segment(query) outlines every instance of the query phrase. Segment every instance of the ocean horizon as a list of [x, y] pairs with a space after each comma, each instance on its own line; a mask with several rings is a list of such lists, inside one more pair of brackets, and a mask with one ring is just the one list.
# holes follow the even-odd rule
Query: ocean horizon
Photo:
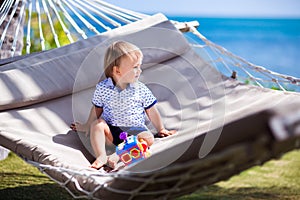
[[[298, 59], [300, 56], [300, 18], [250, 18], [214, 17], [192, 16], [184, 16], [166, 15], [168, 19], [181, 22], [198, 21], [200, 25], [199, 25], [198, 29], [201, 34], [214, 43], [225, 48], [225, 49], [249, 62], [278, 73], [300, 78], [300, 72]], [[86, 31], [88, 36], [92, 36], [96, 34], [90, 30], [74, 15], [73, 17], [80, 27], [81, 27]], [[104, 28], [92, 22], [91, 23], [101, 32], [105, 32]], [[104, 21], [103, 22], [104, 24], [112, 28], [116, 28], [109, 23]], [[78, 35], [79, 39], [82, 36]], [[123, 25], [127, 23], [120, 23]]]
[[194, 20], [198, 21], [200, 25], [198, 29], [206, 38], [235, 54], [254, 64], [259, 65], [276, 72], [293, 76], [300, 78], [299, 60], [300, 54], [300, 19], [292, 19], [286, 18], [282, 19], [278, 18], [273, 19], [269, 18], [220, 18], [191, 16], [166, 16], [170, 19], [182, 22], [194, 21]]

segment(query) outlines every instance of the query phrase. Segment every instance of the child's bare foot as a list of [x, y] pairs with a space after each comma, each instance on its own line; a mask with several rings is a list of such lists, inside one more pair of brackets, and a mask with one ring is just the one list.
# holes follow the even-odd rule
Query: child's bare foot
[[99, 169], [104, 166], [107, 162], [107, 156], [103, 157], [105, 158], [100, 157], [96, 158], [96, 160], [92, 163], [93, 164], [88, 167], [90, 167], [98, 170]]
[[88, 131], [88, 126], [86, 124], [82, 124], [78, 122], [75, 122], [71, 123], [70, 127], [73, 131], [78, 132], [83, 132], [87, 133]]

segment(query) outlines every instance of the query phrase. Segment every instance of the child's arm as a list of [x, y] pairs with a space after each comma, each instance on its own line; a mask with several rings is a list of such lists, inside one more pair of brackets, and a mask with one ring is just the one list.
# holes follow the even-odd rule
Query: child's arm
[[87, 135], [89, 132], [89, 130], [91, 123], [100, 117], [103, 111], [103, 108], [101, 108], [93, 106], [90, 111], [89, 116], [86, 122], [82, 124], [78, 122], [75, 122], [71, 124], [70, 128], [74, 131], [85, 132]]
[[156, 105], [155, 105], [150, 108], [145, 110], [148, 117], [158, 132], [158, 134], [160, 137], [164, 137], [175, 134], [176, 132], [175, 130], [169, 131], [165, 129], [159, 112], [158, 111], [156, 107]]

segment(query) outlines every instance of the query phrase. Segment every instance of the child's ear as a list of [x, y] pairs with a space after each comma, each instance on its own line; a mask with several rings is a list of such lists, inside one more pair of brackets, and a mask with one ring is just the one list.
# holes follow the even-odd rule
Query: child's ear
[[116, 74], [120, 74], [120, 71], [118, 66], [114, 66], [113, 69], [113, 73]]

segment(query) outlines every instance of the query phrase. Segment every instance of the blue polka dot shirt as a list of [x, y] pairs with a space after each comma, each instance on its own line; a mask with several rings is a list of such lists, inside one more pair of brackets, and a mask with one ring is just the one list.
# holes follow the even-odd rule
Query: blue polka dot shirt
[[147, 86], [140, 82], [139, 81], [129, 85], [126, 89], [122, 90], [114, 85], [111, 78], [108, 78], [96, 84], [96, 88], [92, 99], [92, 103], [97, 107], [103, 108], [102, 118], [109, 124], [113, 126], [138, 127], [145, 127], [145, 121], [146, 117], [145, 113], [145, 109], [151, 108], [157, 101], [155, 97]]

